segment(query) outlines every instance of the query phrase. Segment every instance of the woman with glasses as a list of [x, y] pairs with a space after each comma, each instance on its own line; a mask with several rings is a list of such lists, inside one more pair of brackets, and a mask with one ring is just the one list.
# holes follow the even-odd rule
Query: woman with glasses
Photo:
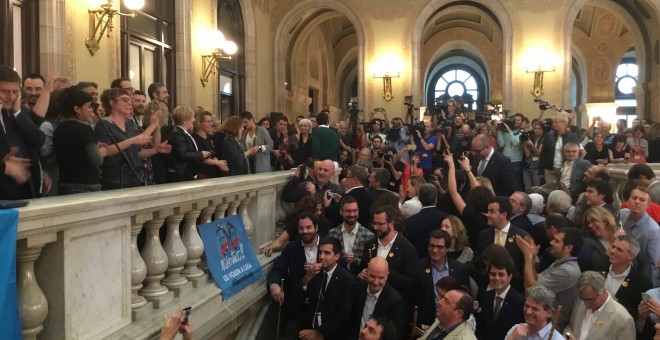
[[610, 263], [609, 260], [608, 250], [615, 237], [617, 231], [617, 227], [614, 216], [606, 208], [599, 206], [589, 208], [585, 213], [583, 226], [585, 230], [584, 244], [590, 251], [590, 257], [591, 265], [589, 269], [600, 272], [608, 272]]
[[226, 161], [219, 160], [219, 155], [214, 154], [216, 147], [213, 140], [214, 124], [213, 115], [208, 111], [203, 110], [196, 113], [194, 128], [193, 138], [200, 152], [207, 151], [212, 153], [211, 157], [203, 160], [199, 167], [197, 175], [197, 179], [202, 179], [220, 177], [224, 171], [228, 171], [227, 165]]
[[[100, 142], [108, 145], [106, 154], [101, 167], [102, 179], [102, 189], [106, 190], [133, 187], [145, 185], [142, 173], [142, 159], [157, 153], [160, 145], [160, 129], [158, 129], [162, 115], [160, 111], [150, 117], [148, 127], [142, 132], [135, 124], [132, 119], [132, 101], [127, 90], [116, 88], [112, 88], [104, 91], [101, 97], [102, 106], [107, 115], [96, 124], [94, 132]], [[157, 147], [141, 147], [150, 144]]]
[[465, 227], [462, 221], [457, 217], [453, 215], [448, 215], [442, 222], [440, 228], [449, 234], [451, 238], [451, 244], [446, 255], [462, 263], [466, 263], [471, 261], [473, 257], [473, 251], [469, 246], [469, 241]]

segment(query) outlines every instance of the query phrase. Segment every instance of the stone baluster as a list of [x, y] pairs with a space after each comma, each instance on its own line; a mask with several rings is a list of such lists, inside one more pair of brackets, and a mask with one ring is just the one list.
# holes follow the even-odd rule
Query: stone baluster
[[161, 280], [166, 276], [164, 274], [168, 267], [168, 257], [160, 242], [159, 231], [165, 219], [159, 218], [147, 221], [145, 225], [146, 234], [145, 244], [140, 254], [145, 262], [147, 269], [147, 274], [143, 288], [138, 292], [148, 300], [152, 302], [155, 308], [160, 308], [160, 306], [165, 304], [173, 299], [173, 293], [169, 292], [165, 286], [161, 285]]
[[229, 206], [228, 197], [224, 197], [222, 201], [222, 203], [218, 204], [215, 211], [215, 220], [223, 218], [227, 216], [227, 210]]
[[[211, 222], [214, 213], [214, 211], [217, 217], [220, 213], [216, 209], [219, 205], [217, 207], [211, 202], [209, 207], [203, 208], [200, 217], [200, 224], [205, 224]], [[209, 269], [208, 265], [206, 261], [206, 257], [204, 253], [202, 253], [201, 259], [198, 265], [198, 267], [206, 273], [208, 273]]]
[[132, 319], [135, 320], [142, 317], [150, 312], [152, 307], [144, 297], [138, 294], [138, 292], [143, 286], [142, 282], [144, 281], [147, 275], [147, 268], [145, 263], [140, 254], [137, 244], [137, 237], [141, 230], [146, 219], [139, 216], [133, 216], [131, 220], [131, 273], [131, 299]]
[[[193, 287], [197, 287], [200, 281], [199, 279], [204, 276], [204, 272], [197, 266], [201, 259], [200, 259], [204, 252], [204, 246], [198, 232], [196, 222], [197, 218], [200, 214], [200, 210], [192, 210], [185, 213], [184, 220], [184, 229], [182, 241], [187, 251], [187, 258], [184, 268], [180, 274], [193, 283]], [[207, 208], [206, 216], [210, 216], [210, 209]]]
[[240, 205], [238, 210], [241, 217], [243, 221], [246, 233], [249, 239], [252, 240], [254, 235], [254, 228], [253, 223], [248, 213], [248, 207], [251, 201], [255, 195], [255, 193], [248, 193], [245, 198], [240, 201]]
[[28, 245], [28, 239], [22, 239], [17, 242], [16, 254], [17, 264], [16, 276], [17, 284], [17, 296], [19, 304], [19, 311], [22, 330], [22, 335], [24, 339], [37, 339], [37, 335], [43, 330], [43, 323], [48, 314], [48, 302], [36, 279], [34, 268], [35, 261], [38, 259], [44, 244], [36, 245]]
[[238, 208], [241, 203], [241, 196], [243, 195], [238, 195], [234, 196], [231, 196], [227, 198], [232, 200], [229, 203], [229, 208], [227, 211], [227, 216], [231, 216], [237, 214], [238, 212]]
[[184, 217], [184, 214], [176, 213], [166, 218], [167, 230], [167, 235], [163, 247], [168, 258], [168, 267], [166, 271], [166, 277], [161, 281], [167, 288], [175, 293], [175, 297], [179, 297], [183, 289], [185, 289], [188, 283], [187, 279], [181, 275], [188, 256], [187, 251], [181, 239], [179, 230], [180, 224]]

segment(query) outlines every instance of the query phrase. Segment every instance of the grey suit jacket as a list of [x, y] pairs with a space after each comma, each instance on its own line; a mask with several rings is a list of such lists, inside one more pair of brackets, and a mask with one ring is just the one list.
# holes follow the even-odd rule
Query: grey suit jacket
[[[256, 134], [254, 141], [254, 146], [258, 146], [262, 145], [265, 146], [265, 150], [261, 150], [254, 155], [250, 157], [254, 165], [252, 169], [254, 173], [268, 172], [272, 171], [270, 160], [270, 152], [273, 148], [273, 141], [268, 131], [264, 128], [260, 126], [256, 126], [257, 129]], [[247, 150], [245, 143], [248, 131], [244, 129], [241, 139], [241, 143], [243, 147]]]
[[571, 173], [570, 184], [570, 188], [571, 196], [575, 198], [581, 193], [586, 190], [586, 182], [582, 179], [584, 178], [584, 174], [592, 165], [590, 161], [585, 160], [581, 158], [577, 158], [573, 163]]
[[[614, 299], [611, 295], [609, 300], [595, 320], [586, 338], [591, 339], [635, 339], [636, 335], [635, 323], [632, 317], [624, 307]], [[583, 301], [578, 299], [572, 310], [571, 320], [568, 326], [564, 329], [564, 333], [569, 332], [577, 339], [580, 335], [585, 316], [586, 307]]]

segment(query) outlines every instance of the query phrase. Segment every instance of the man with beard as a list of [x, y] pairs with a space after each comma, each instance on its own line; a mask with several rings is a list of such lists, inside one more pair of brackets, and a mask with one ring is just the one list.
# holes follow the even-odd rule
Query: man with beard
[[358, 339], [363, 340], [393, 340], [397, 339], [396, 333], [397, 331], [392, 321], [385, 317], [374, 315], [368, 318], [368, 320], [365, 326], [361, 331]]
[[367, 281], [359, 280], [357, 284], [356, 289], [352, 319], [350, 339], [354, 339], [359, 331], [368, 326], [370, 317], [385, 317], [393, 322], [395, 327], [394, 334], [397, 339], [403, 329], [404, 309], [404, 303], [400, 294], [386, 282], [388, 274], [388, 265], [386, 260], [379, 257], [375, 257], [369, 263], [367, 270]]
[[311, 212], [302, 212], [298, 218], [298, 227], [299, 241], [293, 241], [288, 243], [283, 249], [281, 254], [274, 263], [272, 268], [267, 277], [267, 282], [271, 296], [276, 303], [282, 306], [283, 316], [281, 325], [287, 325], [287, 320], [289, 320], [286, 333], [291, 335], [299, 329], [295, 321], [296, 317], [301, 312], [300, 306], [296, 306], [294, 293], [297, 287], [299, 287], [308, 269], [313, 267], [317, 267], [317, 258], [319, 239], [317, 234], [318, 230], [318, 224], [316, 216]]
[[[373, 202], [373, 197], [369, 189], [364, 187], [368, 182], [369, 173], [366, 168], [358, 165], [355, 165], [348, 168], [347, 174], [343, 181], [345, 188], [344, 195], [351, 195], [356, 199], [359, 209], [359, 215], [358, 219], [361, 225], [371, 231], [372, 225], [370, 218], [370, 213]], [[328, 196], [324, 195], [324, 201], [326, 208], [325, 213], [329, 220], [336, 222], [335, 225], [341, 223], [341, 215], [339, 209], [339, 204]]]
[[[552, 322], [555, 308], [555, 293], [542, 286], [529, 287], [525, 292], [525, 299], [523, 311], [525, 322], [513, 326], [506, 335], [506, 340], [519, 340], [548, 339], [550, 336], [550, 332], [553, 328]], [[564, 340], [564, 338], [557, 330], [553, 330], [552, 337], [553, 340]]]
[[573, 227], [567, 227], [558, 231], [550, 242], [552, 249], [552, 254], [556, 261], [542, 272], [537, 274], [535, 267], [537, 248], [530, 236], [526, 240], [519, 236], [516, 237], [516, 241], [524, 255], [524, 282], [526, 288], [538, 285], [544, 286], [553, 292], [557, 298], [557, 304], [565, 307], [561, 311], [556, 327], [559, 330], [563, 330], [568, 323], [571, 312], [571, 308], [577, 296], [577, 291], [576, 284], [581, 271], [577, 261], [577, 256], [583, 244], [582, 233], [580, 229]]
[[143, 112], [146, 106], [146, 95], [143, 91], [136, 90], [133, 94], [132, 99], [132, 103], [134, 119], [139, 127], [143, 126]]
[[298, 289], [300, 296], [298, 303], [305, 303], [302, 301], [308, 301], [307, 305], [302, 307], [301, 317], [299, 322], [301, 326], [298, 336], [303, 340], [330, 339], [340, 339], [348, 335], [351, 314], [353, 303], [356, 282], [353, 276], [338, 264], [341, 252], [341, 243], [336, 238], [326, 237], [319, 242], [318, 251], [318, 263], [310, 263]]
[[332, 229], [328, 232], [328, 236], [339, 239], [343, 246], [343, 251], [342, 256], [347, 266], [347, 268], [352, 274], [357, 275], [365, 258], [365, 244], [372, 240], [375, 236], [372, 232], [367, 229], [358, 222], [358, 218], [360, 213], [358, 206], [358, 202], [351, 194], [343, 197], [339, 204], [340, 206], [340, 213], [343, 220], [342, 224]]
[[28, 93], [28, 97], [26, 99], [29, 108], [33, 109], [39, 98], [44, 91], [46, 85], [46, 81], [44, 77], [37, 73], [30, 73], [24, 77], [23, 82], [23, 89]]
[[148, 92], [149, 96], [152, 101], [159, 101], [168, 104], [170, 96], [168, 91], [165, 85], [160, 83], [152, 83], [148, 88]]

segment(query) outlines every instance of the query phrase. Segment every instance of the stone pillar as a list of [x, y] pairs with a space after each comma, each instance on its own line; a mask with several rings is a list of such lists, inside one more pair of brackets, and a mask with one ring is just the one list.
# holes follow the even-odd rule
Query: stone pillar
[[169, 292], [165, 286], [161, 285], [160, 281], [164, 278], [164, 274], [168, 266], [168, 257], [160, 243], [159, 231], [163, 224], [164, 220], [159, 218], [157, 219], [146, 221], [145, 228], [147, 233], [144, 247], [140, 253], [145, 262], [147, 269], [147, 274], [143, 288], [138, 292], [148, 300], [152, 302], [155, 308], [160, 308], [161, 305], [165, 304], [173, 299], [173, 294]]
[[229, 206], [228, 197], [224, 197], [226, 198], [223, 198], [222, 203], [218, 204], [215, 211], [215, 220], [223, 218], [227, 216], [227, 210]]
[[22, 329], [22, 335], [24, 339], [37, 339], [37, 335], [43, 330], [43, 322], [46, 318], [48, 314], [48, 302], [35, 277], [34, 264], [38, 258], [44, 245], [30, 246], [25, 238], [17, 242], [17, 267], [16, 271], [17, 289], [17, 295], [19, 303], [19, 310]]
[[[200, 220], [200, 224], [203, 224], [211, 222], [214, 212], [216, 212], [216, 217], [220, 213], [216, 210], [216, 206], [212, 204], [211, 206], [202, 209]], [[206, 261], [206, 257], [203, 252], [198, 266], [198, 267], [206, 273], [208, 273], [209, 269], [208, 265]]]
[[[200, 210], [191, 210], [185, 214], [184, 231], [182, 241], [187, 251], [187, 258], [184, 268], [180, 273], [192, 283], [194, 288], [198, 287], [199, 279], [204, 276], [204, 271], [198, 268], [197, 264], [202, 260], [200, 259], [204, 252], [204, 246], [198, 232], [196, 222], [197, 218], [200, 214]], [[208, 207], [207, 210], [206, 216], [210, 216]]]
[[188, 282], [185, 277], [181, 276], [181, 272], [183, 269], [188, 256], [187, 251], [181, 239], [179, 229], [180, 224], [183, 219], [184, 215], [177, 213], [177, 214], [166, 217], [167, 231], [167, 235], [163, 247], [168, 258], [168, 267], [166, 271], [166, 277], [161, 281], [167, 288], [175, 293], [175, 297], [179, 297], [183, 288], [185, 288]]
[[144, 281], [147, 275], [147, 267], [139, 252], [137, 245], [137, 237], [142, 229], [143, 221], [136, 217], [132, 217], [131, 238], [131, 298], [132, 320], [137, 320], [150, 312], [152, 307], [143, 296], [139, 295], [138, 292], [143, 286], [142, 282]]
[[241, 196], [243, 195], [238, 195], [231, 197], [233, 196], [231, 196], [227, 198], [232, 200], [229, 203], [229, 208], [227, 211], [227, 216], [231, 216], [237, 214], [238, 212], [238, 208], [241, 203]]

